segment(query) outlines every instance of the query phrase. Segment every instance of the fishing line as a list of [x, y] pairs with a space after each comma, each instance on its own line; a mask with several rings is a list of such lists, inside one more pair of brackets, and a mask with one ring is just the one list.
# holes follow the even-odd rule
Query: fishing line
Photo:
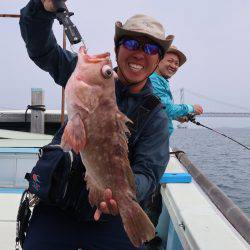
[[187, 116], [189, 121], [197, 125], [198, 126], [200, 126], [210, 130], [223, 136], [231, 140], [245, 148], [249, 150], [250, 150], [250, 148], [249, 148], [241, 143], [230, 137], [224, 134], [209, 127], [204, 125], [199, 122], [198, 123], [195, 119], [195, 115], [189, 114]]

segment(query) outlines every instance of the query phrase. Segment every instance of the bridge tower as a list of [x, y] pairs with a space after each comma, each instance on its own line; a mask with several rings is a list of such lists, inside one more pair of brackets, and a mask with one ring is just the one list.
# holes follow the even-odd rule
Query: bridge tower
[[[184, 104], [185, 102], [184, 88], [182, 88], [184, 87], [180, 88], [180, 104]], [[180, 129], [186, 129], [187, 128], [187, 124], [185, 122], [184, 124], [178, 123], [177, 128]]]
[[184, 88], [180, 88], [180, 104], [184, 104], [185, 100], [184, 102], [185, 99], [184, 96]]

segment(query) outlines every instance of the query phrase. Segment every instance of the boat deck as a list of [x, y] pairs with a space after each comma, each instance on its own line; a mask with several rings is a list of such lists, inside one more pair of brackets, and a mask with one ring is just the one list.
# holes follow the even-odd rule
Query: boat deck
[[1, 210], [0, 217], [0, 230], [1, 234], [0, 241], [0, 249], [9, 250], [14, 249], [15, 244], [16, 230], [16, 218], [19, 205], [19, 203], [23, 189], [14, 189], [0, 188], [0, 212]]

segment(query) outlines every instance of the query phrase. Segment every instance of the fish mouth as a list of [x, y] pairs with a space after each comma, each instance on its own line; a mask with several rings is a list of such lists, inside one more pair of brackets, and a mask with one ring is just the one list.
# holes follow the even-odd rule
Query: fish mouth
[[85, 59], [86, 59], [87, 62], [93, 63], [97, 63], [106, 61], [109, 62], [111, 61], [110, 57], [110, 53], [109, 52], [105, 52], [107, 53], [103, 53], [98, 55], [86, 55]]

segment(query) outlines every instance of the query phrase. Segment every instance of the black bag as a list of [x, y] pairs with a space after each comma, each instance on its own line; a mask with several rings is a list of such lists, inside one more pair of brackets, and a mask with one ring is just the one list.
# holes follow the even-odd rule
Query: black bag
[[59, 145], [47, 145], [39, 150], [39, 159], [34, 167], [30, 173], [26, 174], [25, 178], [29, 181], [29, 186], [28, 191], [33, 194], [34, 194], [43, 201], [49, 204], [56, 204], [61, 201], [64, 197], [67, 191], [68, 181], [73, 159], [69, 152], [65, 153]]
[[65, 210], [71, 214], [75, 213], [79, 214], [84, 210], [86, 205], [83, 201], [88, 199], [88, 192], [86, 188], [86, 184], [84, 181], [85, 169], [80, 156], [72, 152], [64, 152], [60, 146], [50, 144], [40, 149], [39, 155], [39, 159], [36, 164], [31, 173], [27, 173], [25, 178], [29, 181], [29, 186], [28, 191], [38, 197], [43, 202], [48, 205], [55, 205], [61, 209]]
[[79, 155], [76, 155], [70, 152], [64, 152], [60, 146], [49, 144], [39, 150], [39, 158], [35, 166], [30, 173], [26, 173], [25, 178], [29, 183], [28, 189], [24, 191], [20, 203], [17, 218], [16, 247], [16, 249], [19, 249], [19, 243], [22, 248], [25, 240], [31, 214], [29, 195], [29, 193], [35, 195], [40, 201], [49, 205], [56, 205], [57, 207], [77, 216], [82, 212], [82, 208], [84, 204], [82, 201], [84, 198], [87, 199], [88, 195], [84, 181], [85, 168], [81, 163], [81, 159]]

